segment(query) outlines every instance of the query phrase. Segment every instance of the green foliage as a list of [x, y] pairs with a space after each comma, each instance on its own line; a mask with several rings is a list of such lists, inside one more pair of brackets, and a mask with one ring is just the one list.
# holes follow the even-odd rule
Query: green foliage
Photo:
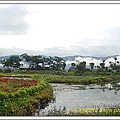
[[22, 60], [19, 56], [15, 55], [10, 56], [8, 59], [5, 59], [1, 60], [1, 65], [2, 63], [3, 67], [7, 67], [9, 70], [10, 66], [11, 68], [15, 68], [15, 69], [20, 67], [22, 64], [20, 63]]
[[71, 66], [74, 67], [77, 65], [75, 63], [71, 63]]
[[[39, 80], [37, 86], [33, 86], [26, 88], [22, 88], [18, 90], [15, 92], [9, 94], [4, 92], [0, 91], [0, 115], [5, 116], [14, 116], [33, 115], [34, 111], [35, 113], [35, 109], [34, 105], [38, 103], [40, 99], [42, 99], [46, 98], [50, 101], [53, 95], [53, 91], [52, 88], [48, 83], [59, 83], [76, 84], [82, 84], [86, 85], [91, 84], [103, 84], [118, 80], [119, 82], [120, 76], [119, 72], [114, 75], [114, 73], [111, 77], [111, 72], [106, 72], [106, 73], [101, 71], [99, 72], [99, 76], [97, 72], [88, 72], [83, 75], [85, 76], [75, 76], [75, 73], [73, 72], [68, 72], [54, 71], [54, 73], [50, 71], [46, 73], [44, 72], [41, 74], [40, 75], [41, 71], [36, 71], [36, 74], [27, 74], [31, 71], [28, 71], [28, 73], [20, 74], [21, 73], [17, 71], [17, 74], [13, 73], [7, 73], [5, 74], [1, 73], [0, 76], [8, 76], [24, 78], [27, 77]], [[81, 117], [83, 115], [87, 116], [86, 114], [80, 114]], [[98, 115], [105, 115], [105, 113], [102, 113]], [[116, 115], [114, 114], [118, 115], [118, 113], [113, 114]], [[111, 114], [113, 115], [112, 112]]]
[[65, 60], [63, 58], [56, 56], [52, 57], [50, 56], [51, 63], [50, 66], [53, 70], [59, 70], [63, 69], [64, 70], [66, 65]]
[[64, 70], [66, 66], [65, 60], [62, 58], [57, 56], [51, 57], [52, 56], [48, 57], [44, 57], [40, 55], [31, 56], [26, 53], [22, 54], [20, 56], [16, 55], [13, 55], [8, 58], [9, 59], [4, 59], [0, 61], [3, 66], [3, 67], [7, 67], [7, 69], [12, 68], [17, 69], [15, 68], [20, 68], [20, 66], [24, 65], [19, 62], [23, 61], [26, 61], [28, 63], [29, 67], [28, 69], [35, 70], [51, 70], [49, 69], [56, 70]]
[[105, 63], [103, 62], [104, 63], [100, 63], [101, 69], [104, 69], [105, 67]]
[[7, 96], [7, 93], [0, 91], [0, 101], [2, 101], [6, 100]]
[[93, 63], [89, 63], [89, 64], [91, 68], [92, 71], [94, 67], [94, 63], [92, 62]]
[[76, 66], [78, 67], [76, 67], [78, 72], [83, 71], [85, 71], [86, 66], [86, 62], [84, 61], [82, 62], [81, 62]]
[[65, 76], [51, 75], [47, 75], [43, 77], [45, 78], [44, 79], [48, 82], [53, 83], [67, 83], [78, 84], [82, 84], [86, 85], [91, 84], [96, 84], [94, 83], [98, 84], [105, 83], [112, 81], [112, 78], [111, 78], [107, 76]]
[[8, 93], [0, 91], [0, 115], [3, 116], [12, 116], [10, 115], [15, 116], [32, 115], [35, 111], [34, 103], [35, 105], [38, 101], [39, 103], [41, 99], [47, 98], [48, 100], [48, 101], [52, 99], [53, 95], [53, 91], [51, 86], [47, 83], [45, 82], [43, 78], [42, 78], [37, 81], [39, 81], [37, 85], [38, 86], [33, 86], [26, 88], [22, 88], [14, 92], [10, 93]]

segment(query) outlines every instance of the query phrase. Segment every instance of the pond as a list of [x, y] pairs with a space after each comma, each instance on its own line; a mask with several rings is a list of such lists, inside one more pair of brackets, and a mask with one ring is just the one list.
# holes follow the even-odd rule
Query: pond
[[120, 107], [120, 89], [120, 84], [118, 83], [112, 84], [108, 84], [104, 86], [97, 85], [93, 84], [84, 86], [85, 85], [78, 85], [60, 84], [56, 84], [51, 83], [51, 84], [53, 87], [55, 99], [54, 102], [49, 103], [49, 104], [45, 109], [41, 110], [42, 112], [46, 110], [48, 111], [49, 110], [55, 106], [58, 109], [65, 106], [67, 109], [82, 108], [92, 108], [97, 106], [98, 107], [102, 108], [115, 105], [119, 105]]

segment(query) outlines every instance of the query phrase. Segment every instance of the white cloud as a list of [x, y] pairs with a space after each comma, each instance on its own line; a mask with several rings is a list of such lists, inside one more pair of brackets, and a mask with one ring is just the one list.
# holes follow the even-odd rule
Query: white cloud
[[24, 19], [24, 18], [28, 13], [28, 12], [24, 7], [17, 5], [19, 6], [14, 5], [13, 6], [9, 6], [0, 8], [0, 34], [3, 35], [15, 35], [26, 34], [28, 30], [30, 27]]
[[[23, 49], [23, 51], [27, 50], [31, 50], [40, 51], [41, 54], [62, 56], [69, 55], [73, 55], [77, 54], [82, 55], [107, 56], [113, 54], [119, 54], [120, 48], [119, 49], [120, 41], [119, 43], [120, 34], [119, 36], [120, 26], [120, 5], [106, 5], [100, 4], [94, 5], [90, 4], [86, 5], [82, 4], [74, 5], [75, 4], [69, 5], [61, 4], [53, 5], [51, 4], [47, 5], [39, 4], [33, 5], [30, 4], [26, 5], [17, 5], [17, 7], [13, 5], [5, 7], [5, 4], [3, 8], [0, 4], [1, 13], [2, 17], [6, 12], [6, 19], [5, 16], [0, 20], [5, 20], [1, 23], [4, 23], [0, 30], [1, 35], [0, 38], [0, 48], [6, 48], [6, 49], [14, 47], [15, 48]], [[30, 24], [31, 28], [28, 28]], [[16, 50], [13, 52], [16, 53]], [[13, 21], [14, 19], [15, 17], [15, 21]]]

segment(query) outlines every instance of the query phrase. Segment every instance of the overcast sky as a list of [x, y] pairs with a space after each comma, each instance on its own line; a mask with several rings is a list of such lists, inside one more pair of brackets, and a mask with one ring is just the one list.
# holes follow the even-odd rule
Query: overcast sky
[[120, 4], [30, 4], [6, 5], [0, 4], [0, 56], [7, 55], [17, 54], [21, 54], [26, 52], [29, 54], [38, 54], [50, 56], [62, 56], [72, 55], [95, 56], [103, 56], [116, 55], [120, 55]]

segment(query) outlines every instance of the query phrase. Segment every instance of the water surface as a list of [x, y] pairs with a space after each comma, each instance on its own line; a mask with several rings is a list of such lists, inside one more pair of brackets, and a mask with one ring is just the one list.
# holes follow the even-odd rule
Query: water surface
[[85, 86], [81, 85], [77, 85], [59, 84], [51, 83], [51, 84], [53, 87], [55, 99], [55, 101], [48, 104], [50, 105], [46, 107], [45, 110], [49, 110], [53, 108], [55, 106], [58, 110], [61, 106], [63, 109], [64, 105], [67, 109], [72, 109], [76, 108], [81, 109], [79, 108], [84, 108], [98, 107], [107, 107], [115, 105], [119, 105], [120, 107], [120, 90], [118, 90], [119, 86], [117, 88], [113, 88], [109, 90], [109, 85], [111, 84], [105, 85], [107, 86], [93, 85]]

